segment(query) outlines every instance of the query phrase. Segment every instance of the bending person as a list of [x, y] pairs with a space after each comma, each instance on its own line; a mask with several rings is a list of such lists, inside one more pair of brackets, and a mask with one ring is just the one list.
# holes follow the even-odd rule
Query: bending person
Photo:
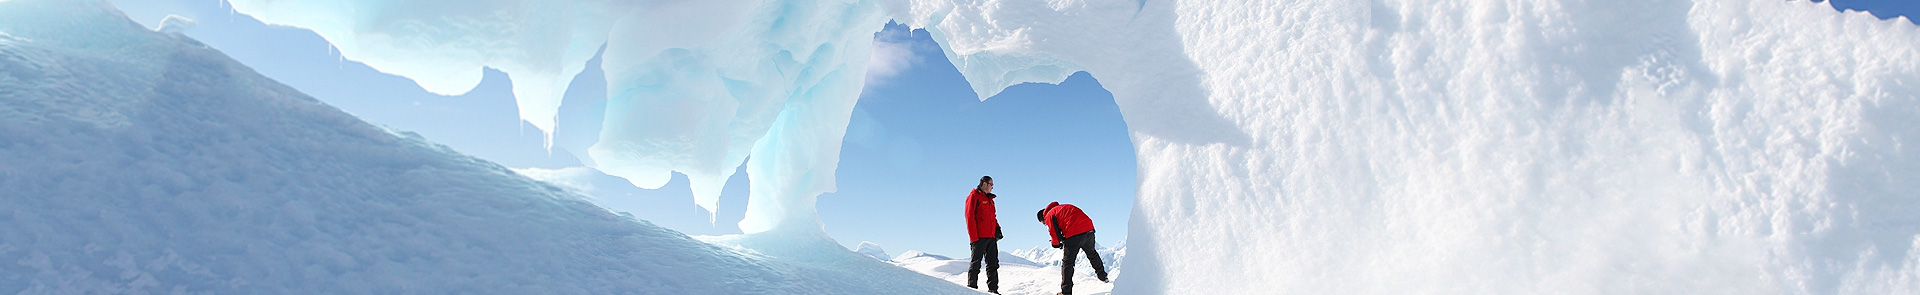
[[1077, 206], [1053, 202], [1036, 214], [1040, 222], [1047, 225], [1052, 241], [1052, 247], [1065, 250], [1062, 256], [1061, 294], [1072, 295], [1074, 267], [1076, 256], [1083, 250], [1100, 282], [1108, 282], [1108, 273], [1100, 256], [1096, 249], [1096, 241], [1093, 223]]
[[978, 289], [976, 282], [984, 259], [987, 276], [988, 293], [996, 294], [999, 281], [998, 271], [999, 267], [999, 253], [996, 242], [1003, 237], [997, 222], [996, 211], [994, 200], [997, 196], [992, 193], [994, 183], [990, 176], [982, 176], [974, 191], [973, 189], [967, 198], [966, 213], [968, 234], [970, 239], [971, 257], [968, 271], [967, 282], [969, 288]]

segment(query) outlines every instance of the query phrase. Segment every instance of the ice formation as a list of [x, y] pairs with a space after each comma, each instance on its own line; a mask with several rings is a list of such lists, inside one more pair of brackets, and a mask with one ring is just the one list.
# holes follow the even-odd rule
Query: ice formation
[[608, 109], [598, 142], [587, 151], [596, 169], [625, 178], [642, 188], [660, 188], [675, 170], [688, 176], [698, 206], [716, 211], [722, 186], [748, 157], [759, 159], [746, 168], [750, 175], [782, 175], [754, 179], [743, 231], [760, 233], [784, 223], [815, 224], [812, 197], [831, 190], [840, 141], [864, 77], [873, 35], [887, 20], [872, 1], [829, 1], [817, 3], [730, 1], [283, 1], [230, 0], [234, 9], [269, 23], [309, 28], [340, 48], [341, 55], [382, 71], [412, 78], [425, 88], [438, 93], [461, 93], [479, 83], [481, 66], [497, 68], [512, 77], [523, 120], [551, 133], [564, 87], [603, 44], [605, 52], [601, 65], [607, 76]]
[[737, 251], [727, 244], [703, 243], [686, 235], [606, 211], [565, 190], [524, 177], [498, 165], [457, 153], [413, 135], [370, 124], [265, 77], [188, 37], [141, 28], [99, 0], [0, 0], [0, 294], [875, 294], [912, 290], [916, 293], [969, 294], [973, 291], [842, 250], [795, 256]]
[[[1056, 82], [1076, 71], [1088, 71], [1115, 95], [1139, 157], [1140, 187], [1127, 234], [1133, 252], [1117, 291], [1144, 293], [1259, 293], [1272, 290], [1349, 294], [1460, 293], [1530, 294], [1563, 293], [1912, 294], [1920, 287], [1920, 199], [1920, 157], [1908, 143], [1920, 137], [1920, 34], [1910, 22], [1837, 12], [1820, 2], [1731, 0], [1133, 1], [532, 1], [438, 2], [234, 0], [234, 8], [269, 22], [311, 28], [341, 47], [344, 55], [447, 93], [472, 84], [480, 65], [494, 65], [513, 75], [529, 121], [551, 120], [555, 86], [604, 40], [611, 103], [594, 157], [597, 167], [645, 186], [662, 184], [669, 169], [689, 174], [701, 205], [711, 209], [716, 186], [748, 156], [753, 190], [743, 231], [817, 228], [812, 198], [834, 187], [832, 170], [874, 32], [889, 19], [928, 30], [983, 99], [1019, 82]], [[522, 76], [532, 76], [535, 91], [519, 91]], [[540, 21], [555, 14], [568, 22]]]

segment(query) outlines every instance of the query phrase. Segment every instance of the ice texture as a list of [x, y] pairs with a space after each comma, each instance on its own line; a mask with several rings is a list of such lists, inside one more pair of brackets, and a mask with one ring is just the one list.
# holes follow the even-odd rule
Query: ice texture
[[1915, 292], [1920, 219], [1904, 213], [1919, 209], [1916, 152], [1903, 143], [1915, 140], [1920, 39], [1911, 23], [1835, 11], [1822, 4], [1779, 1], [1294, 1], [1255, 4], [1231, 1], [1075, 2], [1002, 1], [929, 6], [936, 13], [907, 23], [928, 27], [971, 83], [1004, 84], [1005, 62], [973, 69], [975, 57], [1019, 55], [1046, 73], [1062, 60], [1085, 69], [1112, 91], [1130, 129], [1139, 159], [1140, 190], [1129, 225], [1131, 257], [1116, 291], [1144, 293], [1259, 293], [1270, 290], [1316, 294], [1494, 293], [1499, 294], [1580, 293], [1898, 294]]
[[609, 98], [598, 142], [585, 151], [595, 169], [627, 179], [643, 189], [665, 186], [674, 171], [687, 175], [697, 204], [714, 213], [722, 187], [749, 156], [758, 160], [746, 167], [750, 175], [780, 175], [752, 180], [747, 216], [739, 226], [748, 233], [770, 230], [789, 220], [808, 231], [818, 231], [812, 197], [831, 191], [840, 142], [857, 95], [862, 88], [873, 35], [886, 21], [877, 4], [871, 1], [828, 1], [805, 3], [733, 0], [717, 1], [424, 1], [234, 0], [233, 9], [270, 23], [311, 29], [340, 48], [341, 55], [385, 72], [412, 78], [429, 91], [452, 94], [466, 92], [479, 82], [481, 67], [494, 67], [510, 75], [523, 120], [551, 133], [564, 89], [601, 46]]
[[[1014, 83], [1056, 82], [1077, 71], [1088, 71], [1114, 94], [1137, 153], [1140, 184], [1128, 230], [1131, 257], [1115, 291], [1126, 293], [1221, 293], [1394, 294], [1421, 293], [1920, 294], [1919, 157], [1910, 143], [1920, 139], [1920, 33], [1905, 19], [1883, 20], [1806, 1], [1684, 0], [1179, 1], [903, 0], [883, 1], [608, 2], [625, 16], [575, 19], [605, 21], [606, 34], [563, 40], [590, 49], [604, 38], [610, 102], [601, 142], [592, 152], [597, 167], [645, 186], [661, 184], [670, 169], [695, 179], [696, 201], [709, 208], [714, 190], [747, 144], [753, 191], [742, 230], [817, 229], [812, 198], [833, 188], [832, 171], [872, 34], [887, 18], [927, 30], [983, 100]], [[338, 18], [260, 13], [236, 0], [235, 9], [275, 23], [351, 33], [321, 33], [344, 48], [427, 28], [453, 31], [447, 41], [482, 35], [459, 29], [497, 27], [502, 20], [473, 17], [342, 30], [334, 23], [457, 13], [471, 8], [433, 1], [397, 1]], [[372, 64], [405, 61], [407, 54], [357, 49], [346, 56]], [[505, 39], [479, 51], [521, 52], [534, 43]], [[428, 81], [449, 74], [395, 72]], [[513, 59], [526, 67], [574, 68]], [[434, 41], [428, 53], [463, 43]], [[560, 30], [538, 36], [573, 36], [581, 30]], [[323, 1], [357, 7], [368, 3]]]
[[[851, 294], [912, 293], [968, 294], [974, 291], [848, 252], [756, 253], [725, 242], [707, 242], [602, 209], [565, 189], [530, 179], [496, 164], [461, 154], [412, 134], [376, 126], [269, 79], [189, 37], [142, 28], [99, 0], [0, 0], [0, 294]], [[574, 171], [528, 171], [562, 177]]]

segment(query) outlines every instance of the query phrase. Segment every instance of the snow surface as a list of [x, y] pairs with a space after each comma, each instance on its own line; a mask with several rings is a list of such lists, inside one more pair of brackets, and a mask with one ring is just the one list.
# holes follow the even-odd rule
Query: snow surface
[[[143, 28], [98, 0], [0, 0], [0, 263], [0, 294], [776, 294], [921, 293], [972, 294], [969, 290], [841, 250], [815, 253], [744, 250], [752, 241], [702, 241], [594, 206], [578, 195], [426, 141], [416, 135], [375, 126], [264, 77], [194, 40]], [[801, 249], [821, 249], [832, 241], [770, 236]]]
[[[1017, 250], [1013, 252], [1000, 252], [1001, 293], [1009, 295], [1028, 294], [1054, 294], [1060, 291], [1060, 249], [1039, 248], [1032, 250]], [[888, 262], [896, 266], [948, 281], [965, 287], [969, 257], [952, 258], [924, 253], [915, 250], [904, 253]], [[1099, 281], [1083, 256], [1076, 261], [1075, 294], [1111, 294], [1113, 284]], [[1124, 248], [1099, 250], [1110, 271], [1117, 271], [1117, 260], [1124, 256]], [[985, 278], [984, 270], [977, 283], [984, 288]], [[1109, 279], [1118, 280], [1118, 273], [1110, 273]], [[1051, 259], [1047, 260], [1033, 260], [1029, 259]]]
[[[236, 0], [235, 9], [273, 23], [311, 28], [342, 48], [343, 55], [449, 93], [478, 80], [479, 65], [496, 65], [517, 79], [532, 75], [537, 93], [552, 93], [571, 69], [604, 42], [609, 90], [625, 106], [611, 107], [593, 156], [598, 168], [647, 186], [660, 184], [671, 169], [695, 179], [696, 203], [711, 209], [717, 186], [746, 157], [754, 188], [742, 229], [752, 233], [783, 230], [819, 235], [812, 199], [834, 187], [832, 172], [873, 34], [888, 18], [928, 30], [983, 100], [1014, 83], [1059, 81], [1075, 71], [1088, 71], [1112, 92], [1127, 122], [1139, 161], [1140, 187], [1128, 228], [1133, 254], [1118, 291], [1143, 293], [1214, 293], [1403, 294], [1409, 293], [1920, 294], [1920, 187], [1920, 156], [1909, 143], [1920, 139], [1920, 34], [1910, 22], [1835, 11], [1822, 2], [1733, 0], [1515, 0], [1086, 1], [1064, 0], [731, 1], [406, 1]], [[522, 96], [523, 116], [543, 127], [558, 99], [557, 94]]]

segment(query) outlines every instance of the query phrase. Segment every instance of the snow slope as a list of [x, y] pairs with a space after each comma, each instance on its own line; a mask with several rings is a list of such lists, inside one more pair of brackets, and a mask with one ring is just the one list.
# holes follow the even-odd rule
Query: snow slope
[[560, 188], [522, 177], [503, 167], [457, 153], [413, 135], [369, 124], [269, 79], [186, 37], [147, 30], [123, 17], [104, 1], [84, 0], [0, 0], [0, 262], [0, 294], [38, 294], [768, 294], [927, 293], [965, 294], [970, 291], [847, 252], [810, 254], [803, 259], [696, 241], [685, 235], [607, 212]]
[[[1048, 252], [1039, 250], [1031, 251], [1000, 252], [1001, 294], [1014, 295], [1029, 294], [1042, 295], [1060, 292], [1059, 250], [1044, 248], [1055, 251], [1048, 256]], [[969, 257], [952, 258], [915, 251], [908, 251], [887, 263], [932, 277], [939, 278], [960, 286], [965, 286]], [[1113, 287], [1111, 283], [1100, 282], [1083, 257], [1076, 262], [1075, 285], [1075, 294], [1110, 294]], [[1109, 271], [1117, 270], [1112, 249], [1101, 249], [1101, 254], [1107, 259]], [[1043, 258], [1054, 259], [1049, 262], [1029, 261], [1022, 253], [1039, 255]], [[984, 271], [976, 284], [985, 289], [985, 276]], [[1118, 273], [1110, 273], [1110, 279], [1118, 280]]]
[[[513, 55], [564, 44], [486, 36], [494, 31], [569, 37], [567, 49], [606, 40], [609, 89], [640, 107], [610, 108], [602, 142], [593, 156], [600, 167], [646, 185], [673, 169], [714, 182], [749, 153], [754, 188], [743, 230], [818, 232], [811, 199], [834, 186], [831, 175], [849, 114], [871, 38], [887, 17], [928, 30], [983, 99], [1019, 82], [1058, 82], [1075, 71], [1088, 71], [1112, 92], [1127, 122], [1139, 161], [1140, 188], [1129, 226], [1131, 258], [1117, 290], [1144, 293], [1221, 293], [1398, 294], [1413, 293], [1920, 294], [1920, 218], [1920, 157], [1908, 143], [1920, 139], [1920, 34], [1910, 22], [1835, 11], [1820, 2], [1731, 0], [1478, 0], [1116, 1], [1034, 0], [756, 1], [562, 1], [549, 7], [604, 7], [571, 28], [527, 27], [541, 18], [498, 20], [535, 1], [486, 1], [480, 6], [417, 0], [371, 5], [366, 1], [236, 0], [235, 9], [269, 22], [317, 29], [349, 58], [385, 66], [455, 66], [457, 70], [395, 73], [428, 81], [503, 57], [510, 64], [536, 64]], [[399, 51], [346, 49], [391, 40], [403, 45]], [[399, 58], [444, 51], [455, 61]], [[696, 190], [696, 202], [711, 208], [709, 194]], [[599, 161], [602, 155], [626, 154], [628, 161]]]
[[[1059, 266], [1039, 266], [1003, 263], [999, 270], [1001, 277], [999, 292], [1006, 295], [1050, 295], [1060, 292], [1060, 273]], [[966, 281], [967, 259], [956, 260], [930, 260], [911, 262], [894, 262], [900, 267], [947, 281], [958, 286], [965, 287]], [[1093, 273], [1076, 271], [1075, 276], [1075, 294], [1112, 294], [1113, 284], [1098, 281]], [[985, 290], [985, 275], [983, 271], [978, 283], [981, 288]]]

